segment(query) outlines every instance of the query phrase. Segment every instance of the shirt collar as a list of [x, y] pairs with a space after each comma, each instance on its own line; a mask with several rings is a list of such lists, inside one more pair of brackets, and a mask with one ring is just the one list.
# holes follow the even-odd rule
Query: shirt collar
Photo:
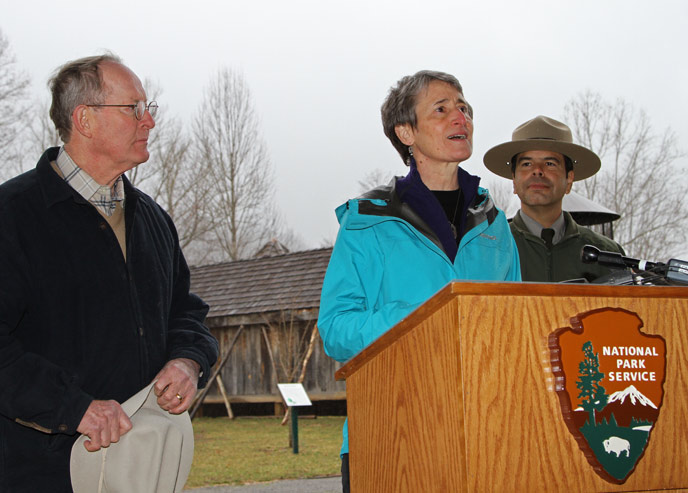
[[[549, 228], [554, 230], [554, 236], [552, 242], [554, 244], [558, 243], [564, 237], [566, 226], [566, 222], [562, 211], [562, 213]], [[543, 226], [534, 219], [529, 216], [521, 209], [520, 214], [525, 225], [530, 232], [540, 238]]]
[[124, 206], [123, 184], [121, 175], [117, 178], [111, 187], [99, 184], [73, 161], [63, 146], [61, 147], [56, 160], [56, 163], [66, 182], [84, 198], [109, 217], [115, 212], [117, 202], [122, 202], [122, 206]]

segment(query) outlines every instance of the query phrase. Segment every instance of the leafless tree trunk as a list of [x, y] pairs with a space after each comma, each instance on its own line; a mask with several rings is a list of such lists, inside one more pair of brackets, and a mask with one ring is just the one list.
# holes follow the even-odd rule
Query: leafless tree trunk
[[288, 316], [283, 310], [278, 321], [266, 321], [265, 325], [270, 333], [271, 342], [277, 356], [275, 361], [278, 371], [278, 378], [280, 383], [300, 383], [297, 378], [303, 366], [307, 361], [306, 356], [310, 357], [309, 350], [311, 335], [315, 322], [303, 322], [295, 318], [293, 312], [289, 311]]
[[27, 93], [30, 82], [29, 78], [16, 67], [16, 60], [11, 50], [9, 42], [0, 30], [0, 182], [17, 174], [22, 168], [20, 142], [21, 144], [20, 133], [27, 123], [26, 113], [28, 108], [27, 99]]
[[[208, 170], [194, 159], [192, 142], [184, 130], [181, 122], [177, 117], [169, 116], [167, 105], [160, 101], [160, 109], [155, 119], [156, 125], [150, 134], [149, 143], [150, 159], [129, 172], [129, 178], [133, 184], [146, 192], [164, 208], [172, 218], [178, 231], [180, 243], [190, 264], [202, 264], [206, 259], [207, 248], [205, 244], [212, 227], [209, 209], [210, 180], [208, 176]], [[146, 80], [145, 85], [149, 100], [158, 100], [162, 92], [158, 86]]]
[[250, 104], [250, 94], [242, 78], [232, 72], [226, 70], [221, 72], [207, 90], [204, 100], [193, 123], [193, 138], [189, 137], [179, 119], [169, 115], [159, 86], [146, 79], [145, 84], [149, 100], [157, 100], [161, 106], [149, 142], [150, 160], [129, 172], [130, 180], [149, 194], [169, 213], [178, 229], [181, 245], [190, 264], [196, 265], [213, 261], [234, 260], [250, 256], [269, 239], [275, 239], [292, 249], [301, 245], [299, 237], [285, 226], [277, 227], [277, 216], [272, 207], [272, 171], [263, 142], [259, 139], [257, 120]]
[[212, 233], [218, 249], [218, 260], [235, 260], [248, 257], [268, 240], [276, 235], [277, 228], [276, 212], [273, 206], [273, 172], [266, 148], [259, 134], [258, 119], [253, 108], [249, 89], [242, 75], [229, 69], [221, 69], [206, 89], [204, 99], [194, 121], [194, 132], [198, 164], [206, 167], [213, 188], [207, 197], [213, 221]]
[[179, 236], [179, 242], [189, 263], [198, 265], [206, 261], [208, 249], [206, 243], [212, 225], [207, 198], [210, 188], [208, 174], [202, 163], [198, 164], [194, 158], [191, 141], [179, 118], [169, 115], [168, 106], [161, 98], [162, 89], [148, 79], [144, 83], [149, 101], [157, 100], [160, 107], [155, 122], [155, 128], [151, 131], [148, 143], [150, 157], [147, 162], [140, 165], [128, 172], [128, 176], [132, 183], [147, 193], [166, 210], [174, 222]]
[[175, 118], [160, 118], [154, 130], [155, 134], [149, 145], [150, 155], [149, 161], [135, 168], [137, 174], [133, 176], [133, 181], [153, 197], [171, 216], [177, 228], [181, 247], [189, 258], [189, 262], [196, 264], [204, 261], [203, 248], [199, 244], [204, 242], [211, 228], [212, 222], [209, 216], [209, 205], [207, 198], [210, 188], [209, 180], [202, 166], [196, 166], [191, 149], [191, 141], [185, 133], [179, 120]]
[[598, 174], [582, 182], [575, 190], [591, 199], [619, 213], [622, 217], [614, 223], [615, 238], [625, 249], [629, 255], [656, 260], [665, 260], [684, 251], [688, 236], [686, 228], [688, 213], [687, 185], [685, 181], [685, 167], [679, 162], [685, 155], [678, 147], [675, 133], [670, 128], [659, 134], [653, 130], [649, 117], [643, 110], [636, 110], [631, 104], [621, 99], [609, 104], [597, 93], [588, 91], [580, 94], [567, 103], [565, 110], [566, 121], [571, 127], [577, 142], [597, 153], [602, 161], [602, 169]]
[[[269, 351], [277, 382], [282, 383], [303, 383], [305, 378], [307, 365], [313, 352], [314, 345], [318, 335], [315, 321], [302, 321], [296, 317], [294, 310], [280, 310], [278, 319], [272, 319], [264, 318], [263, 334], [266, 342], [269, 346]], [[285, 424], [290, 413], [291, 408], [287, 407], [281, 425]]]

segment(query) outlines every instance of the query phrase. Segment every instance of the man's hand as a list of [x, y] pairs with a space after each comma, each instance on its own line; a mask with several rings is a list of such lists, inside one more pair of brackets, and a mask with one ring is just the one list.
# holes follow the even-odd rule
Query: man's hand
[[154, 392], [158, 398], [157, 401], [161, 408], [166, 410], [173, 414], [180, 414], [189, 408], [196, 393], [200, 369], [200, 365], [196, 362], [190, 359], [184, 358], [177, 358], [169, 361], [162, 369], [155, 378], [157, 380], [154, 386]]
[[121, 407], [120, 404], [113, 400], [104, 401], [100, 400], [93, 400], [87, 409], [77, 429], [79, 433], [86, 435], [90, 438], [84, 442], [84, 446], [88, 451], [93, 452], [98, 450], [103, 447], [107, 447], [112, 443], [118, 442], [121, 436], [127, 432], [132, 428], [132, 424], [128, 417]]

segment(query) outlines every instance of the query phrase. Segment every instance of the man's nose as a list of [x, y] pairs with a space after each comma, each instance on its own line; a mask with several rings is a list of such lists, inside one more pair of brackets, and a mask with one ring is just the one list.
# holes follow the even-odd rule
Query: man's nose
[[141, 120], [141, 124], [146, 127], [150, 129], [154, 128], [155, 126], [155, 121], [153, 117], [148, 109], [146, 109], [144, 113], [143, 117]]

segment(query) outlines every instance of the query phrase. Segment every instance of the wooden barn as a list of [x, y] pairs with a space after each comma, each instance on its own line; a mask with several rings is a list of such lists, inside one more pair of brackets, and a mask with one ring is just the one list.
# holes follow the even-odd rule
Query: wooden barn
[[281, 398], [276, 384], [301, 381], [312, 402], [345, 400], [345, 383], [334, 381], [334, 372], [341, 366], [325, 354], [316, 326], [322, 282], [332, 249], [328, 248], [275, 255], [274, 249], [258, 253], [263, 257], [191, 268], [191, 290], [211, 305], [206, 323], [220, 342], [220, 361], [225, 360], [217, 380], [211, 384], [202, 404], [221, 404], [228, 401], [233, 408], [235, 404], [275, 403], [275, 413], [281, 408]]

